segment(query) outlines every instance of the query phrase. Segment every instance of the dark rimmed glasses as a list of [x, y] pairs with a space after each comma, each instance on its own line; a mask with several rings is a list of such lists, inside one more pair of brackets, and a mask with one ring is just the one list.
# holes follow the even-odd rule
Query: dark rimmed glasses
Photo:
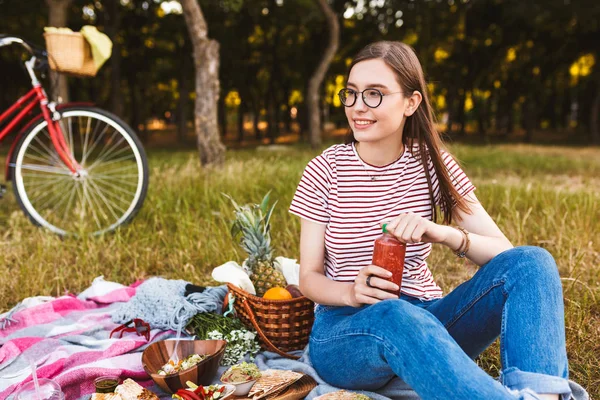
[[338, 95], [342, 104], [346, 107], [352, 107], [356, 102], [359, 93], [360, 95], [361, 93], [363, 102], [370, 108], [375, 108], [379, 106], [383, 100], [383, 96], [386, 96], [403, 92], [396, 92], [383, 94], [382, 92], [377, 89], [371, 88], [366, 89], [361, 92], [347, 88], [339, 90]]

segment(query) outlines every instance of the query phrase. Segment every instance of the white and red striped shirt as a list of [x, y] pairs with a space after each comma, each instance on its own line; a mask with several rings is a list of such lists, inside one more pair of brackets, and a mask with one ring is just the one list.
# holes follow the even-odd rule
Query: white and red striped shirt
[[[289, 209], [290, 213], [314, 222], [327, 225], [325, 236], [325, 275], [333, 280], [352, 282], [363, 267], [371, 264], [375, 239], [381, 235], [380, 222], [392, 219], [405, 212], [412, 212], [430, 220], [432, 219], [432, 208], [424, 167], [408, 148], [394, 163], [379, 167], [368, 164], [361, 160], [353, 144], [332, 146], [310, 161], [305, 169]], [[433, 247], [430, 243], [407, 244], [401, 293], [424, 299], [442, 298], [442, 290], [435, 282], [426, 261]], [[461, 197], [471, 192], [475, 187], [449, 153], [442, 151], [442, 157], [452, 181]], [[440, 195], [437, 177], [430, 160], [429, 167], [435, 202], [439, 204]], [[417, 154], [416, 145], [413, 150]]]

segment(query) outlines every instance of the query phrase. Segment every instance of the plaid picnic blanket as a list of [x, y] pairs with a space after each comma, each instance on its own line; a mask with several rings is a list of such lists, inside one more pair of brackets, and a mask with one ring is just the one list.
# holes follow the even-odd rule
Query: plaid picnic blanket
[[[121, 339], [109, 338], [109, 333], [119, 325], [112, 322], [110, 314], [124, 302], [129, 300], [135, 293], [137, 283], [127, 287], [120, 285], [115, 289], [105, 293], [101, 290], [92, 297], [77, 297], [70, 295], [54, 298], [46, 298], [34, 305], [20, 309], [10, 315], [10, 320], [5, 314], [4, 329], [0, 330], [0, 399], [11, 399], [15, 391], [25, 383], [31, 381], [30, 360], [35, 360], [38, 377], [54, 379], [60, 385], [67, 399], [88, 399], [95, 390], [94, 379], [104, 375], [114, 375], [123, 378], [131, 378], [153, 391], [157, 391], [154, 383], [144, 371], [141, 362], [142, 352], [149, 344], [143, 336], [138, 336], [134, 333], [125, 333]], [[174, 332], [151, 329], [150, 342], [164, 339], [174, 336]]]

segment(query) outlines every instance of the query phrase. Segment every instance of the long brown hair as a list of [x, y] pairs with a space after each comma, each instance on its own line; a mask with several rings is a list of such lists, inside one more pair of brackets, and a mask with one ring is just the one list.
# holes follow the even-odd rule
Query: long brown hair
[[[452, 182], [449, 172], [442, 159], [441, 150], [446, 150], [442, 139], [436, 129], [434, 115], [428, 98], [426, 83], [421, 65], [413, 49], [402, 42], [380, 41], [368, 45], [359, 52], [352, 62], [348, 71], [359, 62], [372, 59], [381, 59], [395, 72], [403, 94], [409, 98], [415, 90], [422, 94], [422, 102], [414, 113], [406, 119], [403, 134], [403, 143], [411, 152], [414, 144], [418, 144], [418, 153], [413, 155], [421, 161], [426, 175], [432, 207], [433, 222], [437, 221], [439, 215], [435, 205], [433, 188], [428, 163], [430, 159], [432, 163], [438, 180], [440, 193], [440, 206], [444, 224], [451, 224], [453, 219], [453, 208], [457, 207], [467, 213], [471, 213], [466, 199], [462, 198], [458, 193]], [[351, 129], [346, 139], [346, 143], [357, 142]]]

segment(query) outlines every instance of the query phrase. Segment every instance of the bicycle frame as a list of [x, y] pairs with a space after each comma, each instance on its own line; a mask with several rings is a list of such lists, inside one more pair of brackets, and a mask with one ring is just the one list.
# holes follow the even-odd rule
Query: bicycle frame
[[[27, 94], [23, 96], [14, 104], [0, 115], [0, 126], [14, 114], [17, 110], [21, 109], [18, 113], [0, 132], [0, 141], [13, 130], [16, 125], [20, 123], [35, 106], [39, 105], [44, 119], [47, 123], [48, 130], [50, 134], [50, 138], [59, 157], [71, 172], [76, 175], [81, 167], [73, 158], [66, 142], [61, 128], [59, 123], [60, 119], [60, 113], [56, 111], [54, 103], [49, 103], [46, 93], [34, 73], [33, 68], [36, 58], [32, 57], [29, 61], [25, 62], [26, 67], [32, 79], [32, 88]], [[6, 162], [10, 162], [9, 158]]]

